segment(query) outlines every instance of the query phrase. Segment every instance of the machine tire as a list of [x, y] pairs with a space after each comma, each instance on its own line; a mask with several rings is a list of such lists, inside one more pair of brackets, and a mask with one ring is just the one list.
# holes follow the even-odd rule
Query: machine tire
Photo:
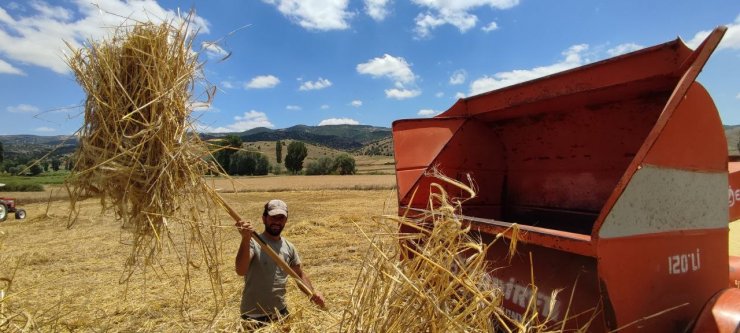
[[19, 219], [21, 220], [26, 218], [26, 211], [23, 209], [17, 209], [15, 213], [15, 219]]
[[2, 222], [6, 220], [7, 219], [8, 211], [7, 207], [3, 204], [0, 203], [0, 222]]

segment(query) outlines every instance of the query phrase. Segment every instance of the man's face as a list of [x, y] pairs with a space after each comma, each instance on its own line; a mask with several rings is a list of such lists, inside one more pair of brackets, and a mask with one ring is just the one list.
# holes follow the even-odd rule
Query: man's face
[[272, 216], [268, 215], [263, 217], [263, 222], [265, 226], [265, 231], [273, 236], [279, 236], [283, 229], [287, 220], [287, 216], [283, 215], [276, 215]]

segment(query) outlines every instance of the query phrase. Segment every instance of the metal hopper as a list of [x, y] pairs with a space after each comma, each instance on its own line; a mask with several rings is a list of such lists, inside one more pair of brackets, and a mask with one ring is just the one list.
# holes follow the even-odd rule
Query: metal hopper
[[[528, 82], [459, 100], [448, 110], [434, 118], [399, 120], [392, 123], [400, 215], [426, 208], [431, 178], [424, 173], [435, 166], [444, 174], [464, 181], [469, 173], [475, 181], [478, 197], [463, 204], [464, 220], [486, 240], [515, 223], [521, 225], [523, 243], [511, 263], [503, 259], [507, 245], [500, 242], [487, 253], [493, 267], [500, 267], [491, 273], [504, 292], [504, 307], [513, 317], [522, 314], [531, 298], [536, 299], [540, 316], [558, 320], [572, 318], [566, 327], [579, 327], [593, 318], [590, 331], [681, 332], [720, 321], [716, 315], [704, 314], [698, 324], [699, 314], [727, 303], [727, 296], [740, 301], [737, 288], [722, 292], [728, 285], [728, 152], [722, 124], [710, 94], [695, 79], [727, 29], [720, 26], [694, 52], [679, 39]], [[562, 289], [552, 312], [548, 310], [552, 290]], [[535, 295], [531, 286], [531, 272], [538, 288]], [[725, 298], [709, 299], [724, 292]]]

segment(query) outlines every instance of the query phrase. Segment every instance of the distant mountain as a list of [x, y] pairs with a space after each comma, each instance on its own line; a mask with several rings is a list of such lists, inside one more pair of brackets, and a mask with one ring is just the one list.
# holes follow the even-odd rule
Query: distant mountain
[[298, 125], [283, 129], [270, 129], [262, 127], [253, 129], [239, 133], [209, 134], [201, 134], [206, 139], [222, 137], [229, 134], [237, 135], [245, 142], [269, 141], [284, 140], [298, 140], [317, 145], [325, 146], [330, 148], [347, 151], [360, 149], [367, 144], [391, 137], [391, 129], [384, 127], [378, 127], [366, 125], [333, 125], [317, 126]]
[[0, 135], [0, 140], [3, 144], [4, 158], [9, 160], [18, 158], [27, 160], [39, 158], [51, 152], [51, 156], [59, 156], [73, 153], [77, 146], [78, 138], [70, 135], [48, 136], [24, 135]]
[[394, 152], [393, 147], [394, 149], [392, 137], [388, 137], [374, 142], [369, 143], [358, 149], [352, 152], [357, 155], [372, 155], [393, 156]]

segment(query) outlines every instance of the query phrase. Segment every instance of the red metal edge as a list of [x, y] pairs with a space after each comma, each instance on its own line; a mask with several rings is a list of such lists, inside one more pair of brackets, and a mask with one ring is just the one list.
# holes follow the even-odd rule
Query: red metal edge
[[689, 58], [694, 60], [681, 66], [685, 71], [671, 95], [654, 127], [650, 132], [634, 158], [617, 184], [615, 189], [605, 203], [597, 219], [594, 224], [592, 231], [593, 238], [595, 242], [599, 241], [599, 232], [604, 221], [611, 210], [625, 189], [633, 175], [642, 164], [676, 109], [684, 99], [684, 97], [689, 89], [694, 85], [694, 81], [709, 58], [718, 45], [727, 29], [726, 27], [722, 26], [715, 29], [702, 43]]
[[[675, 40], [596, 62], [546, 76], [461, 99], [453, 107], [436, 117], [463, 116], [475, 116], [479, 114], [515, 109], [520, 106], [544, 101], [578, 93], [603, 90], [609, 87], [621, 86], [627, 83], [639, 82], [660, 77], [676, 77], [676, 67], [685, 64], [685, 59], [690, 58], [692, 53], [679, 38]], [[614, 67], [640, 68], [632, 71], [618, 70]], [[672, 58], [668, 62], [665, 58]]]
[[394, 144], [394, 152], [398, 197], [400, 203], [416, 185], [423, 174], [448, 142], [465, 122], [465, 118], [430, 118], [428, 119], [411, 119], [394, 121], [392, 125], [392, 132]]
[[[548, 248], [559, 250], [590, 257], [596, 257], [595, 248], [591, 242], [591, 237], [586, 235], [536, 227], [527, 225], [518, 225], [519, 232], [516, 236], [517, 240], [526, 243], [534, 244]], [[501, 234], [505, 237], [511, 239], [513, 236], [511, 231], [514, 223], [482, 219], [464, 216], [463, 223], [470, 226], [471, 230], [486, 233], [493, 235]]]
[[720, 332], [718, 333], [730, 332], [735, 333], [740, 331], [740, 312], [737, 305], [740, 304], [740, 289], [734, 288], [729, 288], [720, 291], [708, 302], [705, 305], [697, 319], [694, 327], [693, 332]]

